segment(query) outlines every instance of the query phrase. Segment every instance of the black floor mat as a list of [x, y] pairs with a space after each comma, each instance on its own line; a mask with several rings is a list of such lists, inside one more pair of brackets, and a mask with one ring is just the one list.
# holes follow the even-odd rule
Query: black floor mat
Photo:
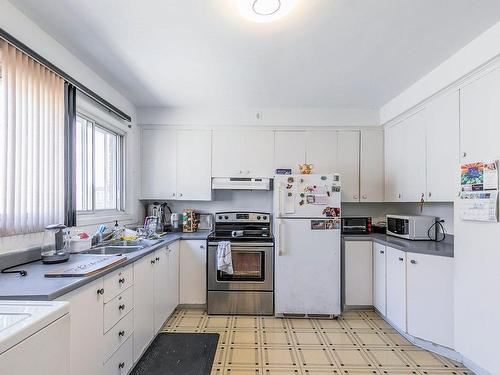
[[133, 375], [210, 375], [211, 370], [215, 355], [219, 338], [219, 334], [213, 333], [160, 333], [155, 339], [130, 374]]

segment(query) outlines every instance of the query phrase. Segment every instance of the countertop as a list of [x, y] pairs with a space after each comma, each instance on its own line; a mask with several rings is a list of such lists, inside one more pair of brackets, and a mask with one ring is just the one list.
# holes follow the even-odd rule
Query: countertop
[[171, 233], [162, 237], [160, 242], [152, 246], [136, 252], [126, 254], [127, 260], [125, 262], [110, 268], [91, 276], [83, 277], [73, 277], [45, 278], [45, 273], [61, 269], [61, 268], [78, 262], [85, 258], [90, 260], [99, 257], [95, 255], [73, 254], [68, 262], [62, 264], [46, 265], [39, 261], [34, 262], [20, 266], [13, 269], [22, 269], [27, 271], [27, 276], [22, 277], [18, 274], [0, 274], [0, 300], [27, 300], [48, 301], [53, 300], [65, 294], [104, 276], [105, 275], [134, 262], [156, 250], [177, 240], [205, 240], [211, 231], [199, 231], [192, 233]]
[[443, 242], [427, 241], [416, 241], [406, 240], [380, 233], [372, 233], [370, 234], [343, 234], [342, 237], [343, 241], [373, 241], [388, 246], [407, 252], [448, 257], [454, 257], [454, 250], [453, 239], [449, 235]]

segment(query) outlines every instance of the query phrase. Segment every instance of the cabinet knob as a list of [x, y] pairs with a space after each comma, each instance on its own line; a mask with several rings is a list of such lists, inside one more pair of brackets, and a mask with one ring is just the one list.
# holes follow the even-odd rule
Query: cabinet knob
[[367, 200], [365, 199], [367, 199], [367, 195], [363, 195], [362, 198], [363, 199]]
[[400, 192], [397, 196], [398, 199], [401, 199], [402, 195]]
[[204, 245], [200, 245], [200, 248], [203, 249], [206, 247]]
[[120, 306], [119, 304], [119, 310], [124, 310], [125, 308], [125, 304], [121, 304]]
[[467, 157], [467, 152], [463, 152], [462, 155], [463, 157]]
[[120, 362], [118, 366], [120, 368], [118, 369], [123, 369], [125, 365], [125, 363], [124, 362]]
[[385, 252], [382, 250], [380, 250], [380, 254], [384, 254]]
[[104, 293], [104, 288], [101, 288], [97, 290], [97, 294], [99, 295], [103, 295]]
[[358, 196], [356, 195], [353, 196], [354, 199], [358, 199]]
[[181, 197], [184, 195], [181, 193], [178, 194], [180, 198]]
[[160, 260], [160, 257], [156, 257], [155, 260], [158, 261]]
[[244, 172], [241, 170], [240, 169], [239, 174], [242, 174]]
[[151, 260], [151, 264], [155, 264], [157, 262], [155, 260]]
[[417, 264], [416, 260], [411, 260], [410, 263], [413, 264]]
[[118, 333], [119, 337], [123, 337], [125, 335], [125, 331], [124, 330], [120, 330], [122, 331], [118, 331], [120, 332]]
[[125, 278], [120, 278], [119, 281], [120, 285], [121, 284], [125, 283]]
[[172, 193], [172, 197], [175, 197], [176, 194], [174, 193]]
[[432, 192], [428, 192], [428, 197], [430, 198], [432, 196]]
[[399, 261], [401, 261], [401, 262], [405, 260], [403, 259], [405, 258], [399, 257]]

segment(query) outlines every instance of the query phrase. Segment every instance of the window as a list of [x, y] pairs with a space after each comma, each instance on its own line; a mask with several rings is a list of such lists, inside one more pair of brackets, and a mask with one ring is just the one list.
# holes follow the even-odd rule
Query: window
[[123, 136], [93, 119], [82, 114], [78, 114], [76, 121], [76, 140], [75, 144], [76, 166], [76, 209], [81, 213], [108, 210], [123, 211]]

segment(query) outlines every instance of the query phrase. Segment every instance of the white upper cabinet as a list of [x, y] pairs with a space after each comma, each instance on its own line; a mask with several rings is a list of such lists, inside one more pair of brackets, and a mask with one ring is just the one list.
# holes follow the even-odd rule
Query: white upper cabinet
[[460, 153], [462, 162], [474, 162], [484, 160], [497, 160], [500, 156], [499, 140], [500, 138], [500, 69], [497, 69], [473, 82], [460, 90]]
[[152, 129], [142, 129], [142, 136], [141, 171], [142, 174], [141, 183], [141, 199], [175, 199], [176, 193], [176, 134], [175, 130]]
[[298, 166], [306, 162], [306, 155], [307, 133], [304, 131], [277, 131], [275, 134], [275, 146], [274, 165], [275, 169], [284, 168], [292, 169], [292, 174], [298, 174], [299, 172]]
[[213, 160], [212, 177], [272, 177], [274, 173], [272, 162], [274, 155], [274, 131], [232, 130], [214, 130], [213, 135], [213, 149], [212, 156]]
[[361, 135], [360, 160], [360, 202], [380, 202], [384, 201], [384, 134], [382, 130], [362, 130]]
[[404, 163], [399, 171], [404, 178], [402, 184], [403, 189], [402, 194], [403, 201], [408, 202], [418, 202], [425, 198], [426, 188], [426, 138], [425, 134], [426, 124], [426, 110], [422, 110], [408, 118], [403, 125], [401, 157]]
[[385, 200], [391, 202], [402, 201], [402, 193], [403, 187], [402, 185], [404, 180], [401, 171], [404, 167], [403, 162], [404, 151], [403, 146], [403, 125], [400, 123], [385, 129]]
[[328, 174], [337, 173], [338, 161], [337, 162], [338, 154], [338, 131], [307, 131], [306, 150], [306, 157], [307, 163], [313, 164], [313, 173], [324, 174]]
[[212, 200], [211, 179], [211, 153], [212, 149], [211, 136], [211, 131], [207, 130], [177, 130], [177, 199], [182, 200]]
[[459, 92], [457, 91], [439, 98], [430, 104], [426, 109], [426, 127], [427, 163], [426, 167], [427, 171], [427, 201], [453, 202], [458, 191], [459, 177], [459, 110], [460, 106], [459, 101]]
[[360, 133], [359, 131], [338, 131], [338, 162], [337, 171], [335, 171], [341, 175], [341, 198], [343, 202], [359, 202], [359, 175]]

